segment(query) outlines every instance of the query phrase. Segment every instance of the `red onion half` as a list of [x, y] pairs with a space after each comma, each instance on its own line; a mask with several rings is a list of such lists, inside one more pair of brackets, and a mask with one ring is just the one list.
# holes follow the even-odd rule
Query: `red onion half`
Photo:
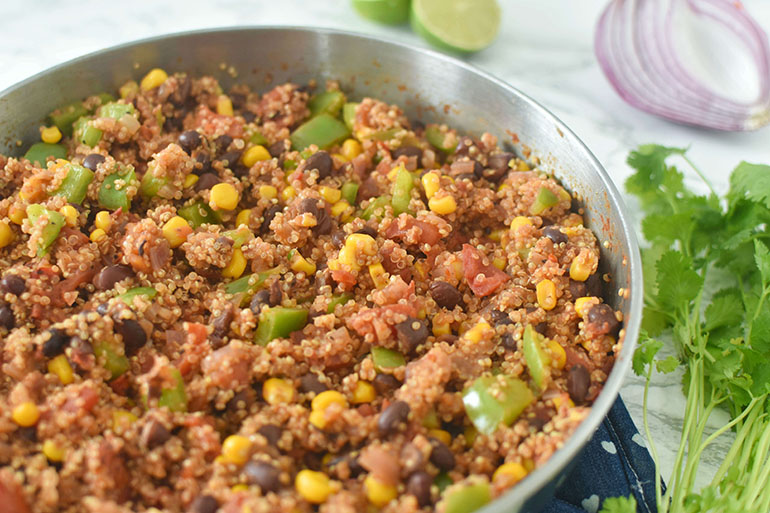
[[637, 108], [677, 122], [721, 130], [753, 130], [770, 123], [770, 49], [766, 34], [738, 0], [613, 0], [600, 17], [595, 37], [595, 52], [605, 75], [623, 99]]

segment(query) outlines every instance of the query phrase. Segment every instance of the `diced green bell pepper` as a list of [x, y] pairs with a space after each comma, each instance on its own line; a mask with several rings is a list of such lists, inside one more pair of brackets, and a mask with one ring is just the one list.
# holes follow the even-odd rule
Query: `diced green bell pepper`
[[94, 178], [94, 172], [86, 168], [76, 164], [70, 163], [66, 165], [69, 169], [59, 188], [52, 194], [65, 197], [69, 203], [81, 204], [87, 195], [88, 186]]
[[178, 215], [188, 221], [194, 230], [204, 224], [217, 224], [221, 223], [221, 219], [218, 213], [214, 211], [206, 204], [200, 201], [189, 204], [177, 210]]
[[391, 202], [393, 209], [394, 216], [398, 216], [402, 213], [407, 211], [411, 200], [411, 192], [414, 186], [413, 175], [401, 165], [398, 170], [393, 189], [393, 194]]
[[40, 142], [32, 145], [27, 151], [23, 157], [34, 164], [37, 163], [38, 166], [45, 168], [48, 157], [53, 157], [56, 159], [66, 159], [67, 155], [67, 151], [66, 147], [60, 144], [53, 144]]
[[359, 184], [352, 182], [347, 182], [342, 185], [341, 190], [341, 194], [342, 198], [346, 200], [351, 206], [356, 204], [357, 193], [359, 188]]
[[104, 181], [100, 187], [98, 199], [100, 206], [112, 210], [116, 210], [121, 207], [124, 211], [130, 210], [131, 202], [127, 195], [127, 188], [136, 182], [136, 176], [133, 166], [128, 166], [116, 172], [106, 176]]
[[549, 376], [549, 369], [551, 360], [544, 347], [545, 339], [540, 333], [536, 332], [531, 325], [527, 325], [524, 331], [522, 342], [523, 342], [523, 352], [526, 364], [534, 383], [539, 390], [543, 390]]
[[100, 117], [104, 117], [118, 120], [127, 114], [132, 115], [136, 112], [133, 104], [129, 103], [110, 102], [101, 106], [97, 111], [97, 115]]
[[168, 178], [160, 178], [153, 175], [152, 171], [148, 168], [142, 178], [140, 186], [140, 192], [144, 198], [152, 198], [158, 195], [161, 188], [169, 182]]
[[115, 97], [111, 94], [106, 92], [102, 92], [97, 95], [100, 101], [100, 105], [103, 105], [115, 101]]
[[253, 132], [249, 137], [249, 142], [250, 142], [255, 145], [265, 145], [269, 143], [269, 141], [259, 132]]
[[445, 472], [442, 472], [435, 476], [434, 483], [438, 488], [440, 494], [449, 486], [453, 484], [451, 477]]
[[348, 129], [352, 130], [354, 125], [356, 108], [360, 103], [345, 103], [343, 107], [343, 118], [344, 122]]
[[176, 386], [172, 388], [163, 388], [157, 404], [161, 407], [167, 407], [169, 410], [177, 412], [183, 412], [187, 411], [187, 398], [183, 379], [179, 370], [177, 369], [172, 369], [171, 373], [176, 383]]
[[[369, 220], [375, 213], [377, 211], [383, 208], [387, 205], [391, 203], [391, 198], [389, 195], [385, 195], [371, 200], [369, 204], [361, 213], [359, 217], [365, 220]], [[377, 217], [382, 217], [378, 215]]]
[[254, 236], [248, 228], [244, 226], [240, 226], [233, 230], [229, 230], [222, 233], [222, 235], [232, 240], [235, 248], [240, 248], [244, 244], [250, 241]]
[[372, 360], [376, 370], [380, 372], [384, 370], [397, 368], [405, 365], [406, 363], [404, 356], [399, 352], [395, 350], [379, 346], [375, 346], [371, 348]]
[[98, 144], [103, 134], [103, 131], [89, 124], [89, 119], [86, 117], [81, 117], [74, 123], [74, 134], [80, 142], [92, 148]]
[[73, 124], [80, 118], [88, 114], [88, 111], [85, 107], [82, 102], [75, 102], [55, 110], [49, 116], [52, 123], [57, 126], [62, 134], [66, 136], [72, 135], [73, 131]]
[[338, 90], [327, 90], [312, 97], [307, 104], [311, 112], [311, 117], [317, 116], [319, 114], [326, 113], [337, 118], [346, 100], [345, 94]]
[[297, 168], [297, 163], [295, 160], [291, 159], [285, 159], [283, 163], [283, 169], [286, 171], [293, 170]]
[[262, 287], [267, 278], [278, 273], [281, 269], [277, 267], [269, 270], [254, 274], [250, 274], [237, 279], [229, 283], [225, 287], [225, 292], [230, 295], [243, 294], [240, 305], [241, 307], [248, 303], [252, 295]]
[[299, 151], [303, 150], [314, 143], [320, 149], [326, 149], [343, 140], [349, 136], [350, 132], [346, 126], [341, 121], [326, 113], [321, 113], [298, 127], [290, 136], [292, 144], [292, 148]]
[[538, 194], [530, 208], [530, 213], [533, 215], [539, 215], [547, 209], [557, 204], [559, 200], [558, 196], [549, 189], [545, 187], [540, 187]]
[[478, 378], [463, 391], [462, 397], [466, 412], [476, 428], [481, 432], [487, 434], [493, 433], [501, 423], [510, 425], [534, 399], [534, 395], [525, 382], [517, 378], [503, 375], [483, 376]]
[[119, 354], [112, 344], [104, 341], [94, 344], [94, 353], [97, 358], [104, 358], [104, 366], [111, 374], [111, 381], [126, 373], [130, 367], [128, 358], [123, 354]]
[[428, 125], [425, 131], [425, 137], [430, 144], [446, 154], [451, 154], [455, 151], [456, 145], [446, 143], [446, 133], [441, 131], [438, 125]]
[[490, 486], [485, 481], [473, 484], [469, 484], [453, 490], [449, 493], [445, 499], [445, 513], [470, 513], [482, 507], [491, 501], [491, 497]]
[[138, 296], [146, 296], [148, 300], [154, 299], [158, 292], [155, 288], [151, 287], [135, 287], [122, 294], [117, 297], [126, 304], [132, 307], [134, 298]]
[[344, 293], [342, 294], [333, 296], [333, 297], [329, 304], [327, 308], [327, 313], [329, 314], [334, 313], [335, 309], [337, 305], [344, 305], [349, 301], [353, 299], [353, 294], [349, 293]]
[[45, 216], [47, 220], [46, 224], [42, 231], [36, 250], [37, 257], [42, 257], [47, 253], [51, 245], [54, 243], [66, 221], [64, 216], [58, 212], [50, 210], [38, 204], [32, 204], [27, 206], [26, 210], [27, 216], [31, 224], [35, 225], [41, 216]]
[[260, 316], [259, 323], [255, 335], [254, 342], [263, 346], [274, 339], [287, 337], [291, 333], [302, 329], [306, 325], [308, 317], [308, 310], [296, 308], [280, 307], [273, 307], [264, 310]]
[[404, 129], [400, 128], [392, 128], [390, 129], [377, 131], [367, 134], [362, 138], [369, 139], [379, 141], [389, 141], [395, 138], [399, 133], [404, 132]]

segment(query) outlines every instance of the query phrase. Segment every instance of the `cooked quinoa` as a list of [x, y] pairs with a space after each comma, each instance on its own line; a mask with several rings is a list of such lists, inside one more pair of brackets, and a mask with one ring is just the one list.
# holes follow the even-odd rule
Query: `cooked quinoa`
[[188, 511], [192, 513], [414, 511], [465, 512], [493, 500], [547, 461], [585, 417], [609, 374], [622, 339], [620, 313], [603, 303], [598, 244], [566, 190], [536, 163], [499, 148], [493, 134], [465, 135], [448, 126], [410, 121], [399, 107], [370, 97], [353, 104], [333, 81], [323, 86], [286, 83], [261, 94], [239, 85], [226, 94], [215, 79], [156, 70], [119, 88], [119, 100], [104, 93], [56, 110], [24, 158], [0, 157], [0, 503], [3, 513]]

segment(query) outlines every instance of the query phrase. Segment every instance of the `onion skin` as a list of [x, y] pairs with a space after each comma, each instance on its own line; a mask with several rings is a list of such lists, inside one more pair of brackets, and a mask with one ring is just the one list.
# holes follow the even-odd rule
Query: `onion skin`
[[[756, 130], [770, 122], [770, 48], [767, 35], [739, 2], [730, 0], [613, 0], [601, 15], [595, 35], [595, 52], [602, 70], [617, 93], [629, 104], [639, 109], [679, 123], [726, 131]], [[674, 7], [687, 10], [688, 15], [708, 18], [710, 22], [722, 24], [733, 36], [737, 45], [750, 56], [757, 69], [760, 82], [757, 98], [751, 102], [739, 102], [714, 92], [708, 85], [688, 72], [676, 50], [672, 35], [675, 28], [672, 22]]]

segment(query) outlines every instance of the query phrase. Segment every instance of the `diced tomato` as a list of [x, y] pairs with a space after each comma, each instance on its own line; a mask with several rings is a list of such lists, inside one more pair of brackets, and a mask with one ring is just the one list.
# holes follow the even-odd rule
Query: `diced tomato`
[[433, 245], [437, 243], [441, 238], [438, 228], [432, 224], [417, 219], [407, 214], [402, 214], [392, 222], [385, 232], [385, 236], [390, 239], [401, 240], [409, 244], [426, 244]]
[[356, 278], [353, 274], [348, 271], [342, 269], [332, 270], [331, 273], [332, 277], [336, 282], [340, 284], [343, 290], [351, 290], [356, 283]]
[[484, 254], [468, 244], [464, 244], [461, 255], [465, 278], [469, 286], [475, 295], [482, 297], [489, 295], [497, 291], [510, 277], [505, 273], [491, 264], [483, 265]]
[[[0, 503], [3, 513], [30, 513], [30, 510], [24, 498], [20, 488], [14, 481], [13, 483], [7, 475], [0, 474]], [[6, 477], [8, 478], [6, 483]]]
[[234, 116], [222, 115], [216, 113], [212, 111], [205, 106], [200, 106], [196, 113], [195, 122], [197, 127], [201, 127], [207, 135], [213, 135], [224, 132], [231, 137], [236, 138], [242, 138], [244, 134], [243, 118]]

